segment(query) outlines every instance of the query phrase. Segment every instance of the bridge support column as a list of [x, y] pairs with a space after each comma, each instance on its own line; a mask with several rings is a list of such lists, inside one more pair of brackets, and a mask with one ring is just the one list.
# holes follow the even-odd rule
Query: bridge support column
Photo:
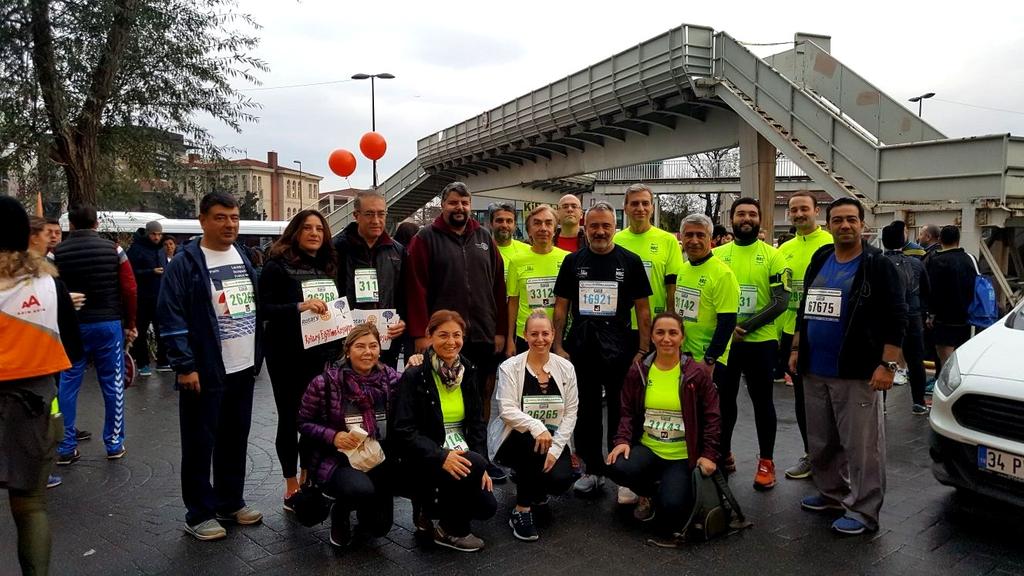
[[[741, 121], [738, 130], [740, 157], [740, 187], [742, 196], [757, 198], [761, 205], [761, 228], [767, 235], [766, 240], [771, 244], [774, 227], [775, 180], [776, 168], [776, 149], [751, 126]], [[728, 228], [732, 224], [727, 222], [727, 215], [722, 215], [723, 224]]]

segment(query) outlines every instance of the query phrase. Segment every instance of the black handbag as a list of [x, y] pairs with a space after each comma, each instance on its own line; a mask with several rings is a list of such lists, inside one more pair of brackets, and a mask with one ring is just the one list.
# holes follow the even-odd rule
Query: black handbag
[[[327, 519], [333, 503], [333, 499], [324, 494], [322, 487], [313, 478], [314, 474], [311, 469], [304, 484], [300, 488], [291, 498], [293, 510], [297, 521], [304, 526], [311, 527], [322, 523]], [[328, 422], [331, 403], [330, 398], [330, 383], [325, 381], [325, 399], [324, 422]], [[300, 439], [300, 449], [311, 449], [305, 439]], [[308, 445], [303, 447], [303, 443]]]

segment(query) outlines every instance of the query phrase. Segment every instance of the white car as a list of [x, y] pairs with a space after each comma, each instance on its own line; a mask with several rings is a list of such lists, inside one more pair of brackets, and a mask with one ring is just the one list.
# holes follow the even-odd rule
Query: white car
[[1005, 317], [958, 348], [937, 378], [930, 416], [932, 430], [930, 451], [933, 473], [939, 482], [1024, 507], [1024, 368], [1024, 361], [1017, 355], [1024, 355], [1024, 300]]

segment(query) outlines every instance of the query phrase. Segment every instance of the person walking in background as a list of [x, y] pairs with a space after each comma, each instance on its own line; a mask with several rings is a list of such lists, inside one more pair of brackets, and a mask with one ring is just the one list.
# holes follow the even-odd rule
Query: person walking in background
[[136, 362], [139, 376], [149, 376], [153, 373], [150, 364], [150, 355], [148, 333], [151, 323], [157, 340], [157, 355], [156, 362], [158, 369], [168, 370], [165, 350], [160, 342], [155, 316], [160, 284], [164, 270], [162, 239], [162, 225], [157, 220], [147, 223], [145, 229], [139, 229], [135, 234], [127, 251], [127, 256], [132, 267], [137, 286], [137, 321], [138, 337], [132, 344], [131, 353]]
[[204, 233], [198, 242], [190, 242], [168, 266], [158, 301], [157, 314], [178, 390], [182, 457], [181, 470], [182, 496], [187, 509], [185, 531], [200, 540], [223, 539], [227, 534], [219, 519], [246, 526], [262, 522], [262, 513], [246, 505], [244, 495], [247, 444], [251, 421], [255, 374], [262, 362], [260, 349], [262, 330], [257, 318], [259, 303], [255, 271], [237, 241], [239, 230], [239, 204], [233, 196], [216, 191], [201, 198], [199, 221]]
[[959, 246], [960, 232], [958, 227], [950, 225], [941, 228], [940, 235], [941, 249], [931, 254], [925, 263], [930, 285], [932, 289], [928, 303], [928, 326], [932, 331], [932, 336], [940, 364], [936, 366], [938, 372], [954, 351], [971, 337], [971, 326], [968, 322], [968, 309], [974, 298], [974, 289], [977, 270], [971, 257]]
[[70, 465], [81, 458], [77, 445], [84, 434], [76, 428], [77, 400], [88, 361], [93, 360], [105, 404], [103, 438], [108, 459], [119, 459], [125, 455], [124, 373], [124, 342], [134, 340], [136, 336], [136, 286], [131, 267], [124, 252], [113, 242], [100, 237], [96, 229], [98, 223], [96, 209], [90, 205], [82, 204], [71, 208], [68, 216], [72, 231], [54, 250], [54, 261], [69, 291], [85, 294], [84, 305], [77, 312], [84, 354], [62, 373], [59, 389], [60, 405], [64, 417], [65, 435], [58, 449], [58, 465]]
[[[24, 575], [45, 575], [49, 572], [51, 541], [45, 491], [55, 455], [55, 448], [64, 431], [55, 400], [58, 374], [80, 358], [82, 352], [75, 312], [67, 289], [57, 277], [57, 271], [45, 258], [46, 246], [44, 241], [40, 251], [29, 250], [30, 224], [25, 209], [13, 198], [0, 195], [0, 305], [0, 485], [6, 489], [17, 535], [18, 562]], [[13, 570], [13, 560], [7, 559], [4, 568]]]
[[[307, 209], [295, 215], [270, 250], [270, 256], [258, 281], [261, 308], [266, 330], [264, 350], [278, 417], [275, 441], [275, 447], [285, 481], [283, 504], [285, 510], [292, 511], [293, 498], [307, 478], [309, 455], [299, 450], [298, 414], [303, 396], [311, 380], [323, 371], [325, 364], [335, 360], [341, 348], [341, 341], [329, 342], [304, 349], [300, 324], [303, 312], [326, 313], [329, 305], [341, 295], [335, 282], [337, 272], [336, 255], [330, 240], [331, 232], [326, 220], [317, 210]], [[295, 467], [298, 460], [301, 473]]]

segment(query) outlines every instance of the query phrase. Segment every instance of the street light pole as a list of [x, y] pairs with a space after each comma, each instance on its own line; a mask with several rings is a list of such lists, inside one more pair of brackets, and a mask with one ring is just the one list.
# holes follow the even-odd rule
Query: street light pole
[[935, 92], [929, 92], [924, 94], [910, 98], [909, 97], [908, 101], [918, 103], [919, 107], [918, 114], [919, 118], [922, 116], [923, 100], [931, 98], [935, 96]]
[[[361, 73], [352, 75], [352, 79], [359, 80], [371, 79], [371, 130], [375, 132], [375, 79], [394, 79], [395, 75], [388, 73], [369, 74]], [[378, 187], [377, 161], [373, 159], [372, 164], [373, 177], [372, 177], [374, 190]]]

